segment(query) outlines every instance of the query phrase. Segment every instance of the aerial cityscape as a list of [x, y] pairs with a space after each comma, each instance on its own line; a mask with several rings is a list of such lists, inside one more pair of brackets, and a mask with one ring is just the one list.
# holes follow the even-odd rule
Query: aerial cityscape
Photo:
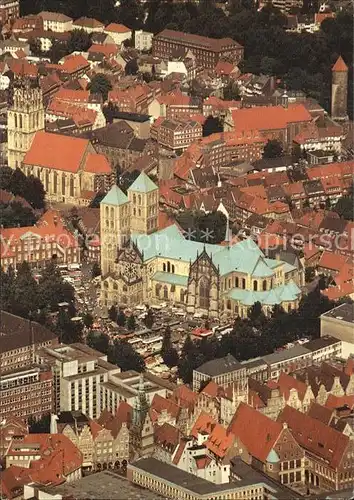
[[354, 500], [354, 264], [353, 3], [348, 0], [77, 0], [0, 0], [0, 500], [235, 500]]

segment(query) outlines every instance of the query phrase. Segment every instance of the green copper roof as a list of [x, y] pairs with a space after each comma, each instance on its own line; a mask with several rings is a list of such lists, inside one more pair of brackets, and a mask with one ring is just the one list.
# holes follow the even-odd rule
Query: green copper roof
[[272, 449], [269, 453], [266, 460], [269, 463], [277, 463], [281, 460], [280, 459], [278, 455], [274, 449]]
[[255, 242], [250, 239], [235, 244], [231, 246], [223, 246], [198, 242], [193, 240], [193, 231], [185, 237], [177, 225], [172, 225], [167, 228], [149, 235], [137, 234], [132, 234], [132, 239], [137, 245], [139, 249], [143, 253], [145, 261], [158, 256], [186, 262], [194, 262], [198, 255], [202, 253], [204, 249], [211, 258], [215, 266], [219, 268], [221, 276], [225, 276], [234, 271], [245, 274], [253, 275], [258, 278], [268, 277], [273, 275], [273, 262], [277, 266], [282, 264], [282, 262], [269, 259], [265, 259], [263, 254]]
[[175, 285], [187, 287], [188, 283], [188, 276], [179, 275], [171, 273], [163, 272], [157, 272], [153, 275], [152, 280], [160, 282], [167, 283]]
[[120, 188], [116, 185], [114, 185], [100, 203], [105, 204], [117, 206], [123, 205], [129, 201], [127, 197]]
[[157, 189], [159, 189], [158, 188], [154, 182], [149, 178], [143, 171], [128, 189], [130, 191], [138, 192], [143, 193], [148, 193]]
[[289, 283], [276, 287], [269, 291], [253, 291], [236, 288], [229, 291], [226, 296], [247, 306], [253, 305], [255, 302], [259, 302], [264, 305], [271, 305], [280, 304], [283, 302], [291, 302], [296, 300], [301, 292], [298, 286], [291, 280]]

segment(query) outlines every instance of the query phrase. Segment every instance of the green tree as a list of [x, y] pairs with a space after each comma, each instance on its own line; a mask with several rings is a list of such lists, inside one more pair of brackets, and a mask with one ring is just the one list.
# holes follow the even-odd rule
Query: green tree
[[344, 218], [348, 220], [354, 220], [354, 205], [353, 186], [352, 186], [348, 194], [343, 196], [339, 198], [336, 204], [333, 209], [334, 211], [338, 213], [339, 216]]
[[116, 321], [119, 326], [124, 327], [126, 325], [127, 319], [125, 314], [123, 310], [120, 310], [117, 316], [116, 317]]
[[32, 175], [27, 176], [26, 191], [27, 192], [23, 193], [23, 197], [30, 203], [33, 208], [38, 209], [43, 209], [45, 206], [45, 192], [43, 184], [40, 179]]
[[68, 283], [64, 281], [58, 268], [54, 261], [51, 261], [45, 268], [39, 281], [38, 291], [40, 306], [42, 308], [48, 307], [52, 311], [58, 311], [59, 307], [58, 304], [64, 302], [73, 303], [75, 299], [75, 292], [73, 287]]
[[0, 225], [5, 228], [11, 228], [27, 226], [32, 226], [36, 223], [37, 219], [32, 210], [28, 207], [24, 206], [18, 202], [13, 202], [8, 205], [0, 203]]
[[221, 120], [217, 117], [209, 116], [205, 121], [203, 125], [203, 136], [205, 137], [215, 133], [223, 132], [223, 124]]
[[136, 326], [136, 322], [135, 318], [133, 314], [132, 314], [128, 317], [126, 327], [127, 325], [128, 330], [133, 331], [135, 330]]
[[280, 157], [283, 156], [284, 152], [283, 151], [283, 147], [280, 141], [279, 141], [275, 139], [271, 140], [268, 140], [268, 141], [264, 148], [263, 157], [267, 159]]
[[98, 262], [96, 260], [93, 264], [91, 272], [91, 275], [92, 279], [93, 279], [101, 275], [101, 268]]
[[307, 267], [305, 270], [305, 279], [306, 283], [308, 283], [312, 282], [315, 278], [316, 274], [315, 272], [315, 268], [313, 267]]
[[102, 353], [107, 354], [109, 349], [109, 339], [108, 335], [107, 335], [102, 332], [95, 332], [91, 330], [88, 334], [86, 340], [87, 343], [91, 348], [96, 350]]
[[108, 124], [113, 123], [114, 118], [117, 112], [119, 112], [119, 108], [110, 101], [109, 100], [108, 104], [103, 106], [103, 113]]
[[41, 56], [42, 54], [41, 43], [39, 39], [37, 38], [30, 38], [29, 41], [30, 51], [33, 56]]
[[108, 315], [111, 321], [117, 322], [118, 311], [115, 305], [112, 305], [108, 311]]
[[223, 94], [224, 100], [230, 101], [235, 100], [240, 100], [241, 95], [240, 94], [239, 88], [232, 82], [230, 82], [223, 90]]
[[57, 321], [55, 327], [56, 332], [58, 335], [60, 342], [67, 344], [82, 342], [82, 323], [78, 321], [73, 321], [69, 315], [64, 309], [60, 309], [58, 314]]
[[104, 101], [106, 101], [108, 97], [108, 92], [112, 89], [112, 85], [110, 81], [106, 75], [102, 73], [97, 73], [92, 79], [90, 83], [89, 88], [91, 94], [101, 94]]
[[154, 317], [153, 312], [151, 308], [149, 308], [146, 314], [146, 316], [144, 320], [144, 325], [145, 323], [146, 328], [151, 329], [154, 323]]
[[176, 349], [173, 347], [171, 339], [171, 329], [167, 325], [164, 335], [162, 344], [161, 355], [165, 364], [170, 368], [177, 366], [179, 359], [179, 357]]
[[94, 322], [94, 319], [91, 313], [87, 312], [83, 315], [83, 322], [85, 327], [87, 328], [91, 328]]
[[31, 434], [35, 434], [39, 433], [40, 434], [44, 433], [45, 434], [49, 434], [50, 432], [51, 415], [50, 413], [46, 413], [41, 416], [42, 417], [36, 418], [35, 418], [31, 415], [28, 420], [29, 432]]
[[128, 75], [135, 75], [138, 73], [139, 69], [137, 61], [137, 59], [131, 59], [126, 63], [125, 70], [125, 74]]
[[10, 302], [10, 312], [24, 318], [34, 318], [39, 308], [39, 302], [38, 285], [33, 276], [30, 268], [27, 262], [24, 262], [17, 267], [17, 274], [12, 287], [12, 292]]
[[142, 372], [145, 371], [145, 364], [144, 360], [140, 354], [136, 352], [132, 345], [124, 340], [118, 340], [116, 339], [113, 344], [110, 348], [108, 354], [108, 361], [120, 367], [122, 371], [134, 370], [138, 372]]
[[49, 50], [47, 51], [46, 56], [50, 59], [52, 63], [56, 64], [64, 57], [69, 54], [68, 48], [67, 44], [66, 44], [61, 41], [56, 40], [52, 40], [52, 44]]
[[121, 0], [117, 9], [117, 20], [124, 25], [132, 29], [137, 30], [143, 28], [144, 16], [144, 9], [141, 3], [137, 0]]
[[88, 33], [83, 29], [77, 30], [79, 29], [75, 29], [70, 32], [70, 36], [67, 45], [67, 52], [70, 53], [77, 51], [80, 52], [86, 52], [92, 44], [92, 35]]

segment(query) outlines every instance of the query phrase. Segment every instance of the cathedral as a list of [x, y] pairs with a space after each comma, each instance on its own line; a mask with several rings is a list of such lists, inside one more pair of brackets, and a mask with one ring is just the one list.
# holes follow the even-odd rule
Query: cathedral
[[176, 224], [158, 231], [159, 189], [143, 171], [128, 189], [126, 196], [116, 184], [100, 203], [101, 251], [101, 305], [108, 307], [115, 305], [133, 307], [140, 304], [157, 304], [164, 302], [184, 308], [189, 315], [200, 314], [213, 318], [232, 316], [246, 317], [249, 309], [255, 302], [260, 302], [265, 313], [269, 315], [275, 304], [280, 305], [287, 311], [297, 308], [301, 295], [300, 287], [304, 284], [304, 272], [281, 260], [267, 258], [251, 238], [234, 244], [227, 241], [223, 245], [202, 243], [192, 240], [193, 228], [189, 239]]

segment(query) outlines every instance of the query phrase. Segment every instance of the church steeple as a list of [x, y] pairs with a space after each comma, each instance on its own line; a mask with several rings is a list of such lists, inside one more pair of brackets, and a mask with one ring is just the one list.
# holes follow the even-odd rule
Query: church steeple
[[143, 424], [149, 407], [146, 395], [145, 388], [144, 378], [143, 374], [140, 374], [138, 392], [137, 396], [135, 398], [132, 420], [134, 426], [141, 427]]
[[42, 91], [37, 78], [31, 78], [27, 76], [16, 76], [11, 85], [8, 113], [8, 163], [11, 168], [21, 168], [22, 162], [27, 152], [30, 148], [34, 137], [37, 131], [45, 130], [45, 118]]

